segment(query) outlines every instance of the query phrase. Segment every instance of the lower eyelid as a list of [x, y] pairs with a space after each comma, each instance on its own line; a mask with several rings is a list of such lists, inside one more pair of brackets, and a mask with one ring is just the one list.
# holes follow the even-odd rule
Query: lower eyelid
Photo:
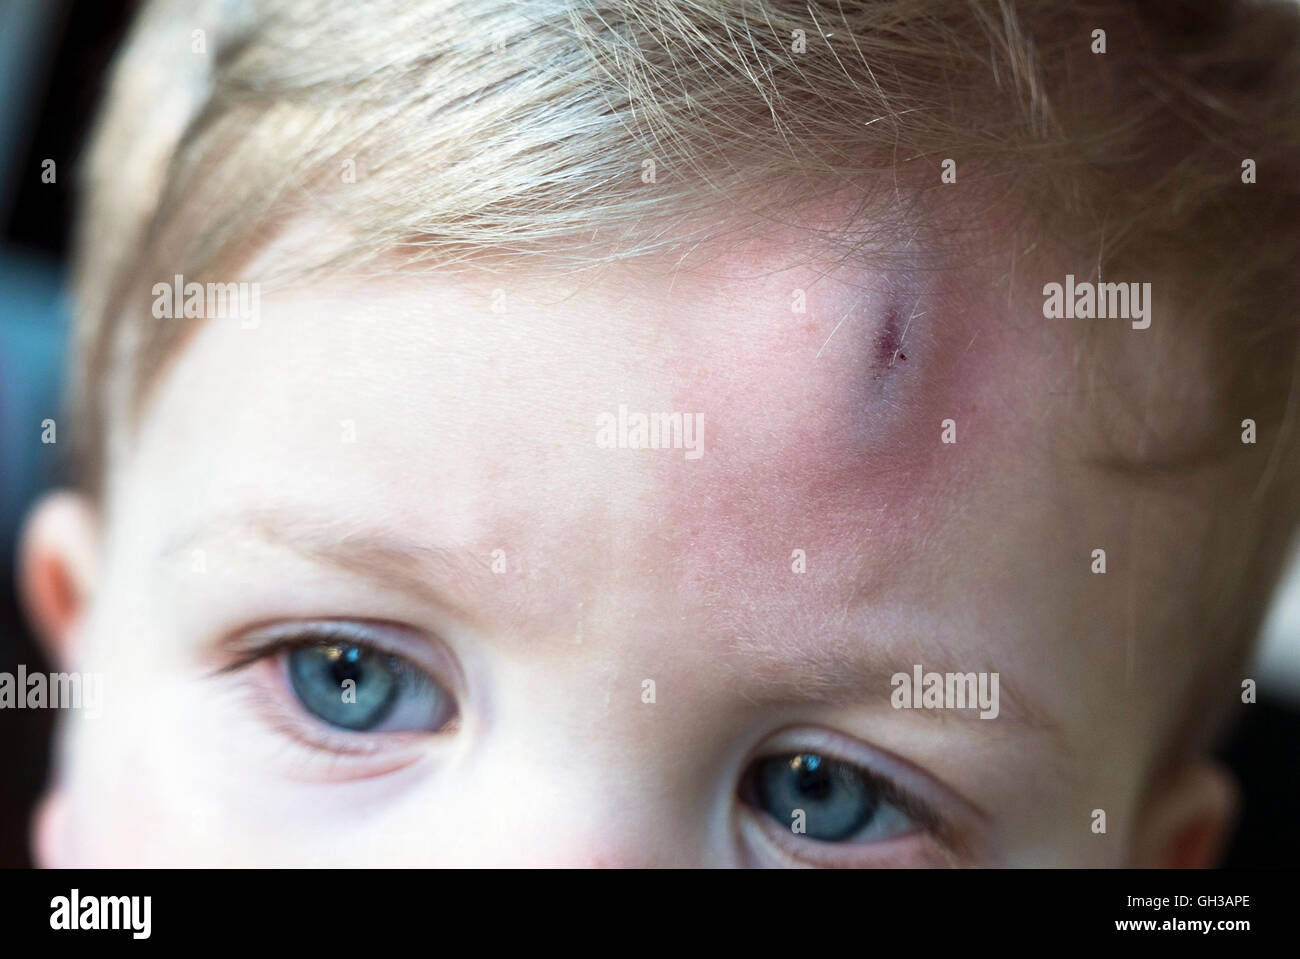
[[746, 808], [742, 813], [742, 829], [760, 849], [783, 860], [782, 864], [793, 864], [813, 868], [949, 868], [961, 865], [961, 858], [936, 839], [919, 829], [879, 842], [857, 843], [829, 843], [797, 837], [780, 824], [760, 811]]
[[[238, 707], [258, 732], [277, 739], [297, 754], [287, 757], [280, 751], [276, 752], [276, 767], [310, 780], [327, 779], [333, 781], [372, 778], [412, 765], [425, 755], [419, 747], [427, 741], [430, 734], [421, 732], [355, 733], [334, 729], [312, 716], [296, 701], [284, 672], [283, 654], [272, 654], [229, 676], [238, 697]], [[287, 768], [278, 761], [286, 758], [292, 761]]]

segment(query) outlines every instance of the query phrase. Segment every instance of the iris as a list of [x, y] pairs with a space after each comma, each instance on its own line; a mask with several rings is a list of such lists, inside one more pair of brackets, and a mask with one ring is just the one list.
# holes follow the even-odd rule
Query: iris
[[866, 776], [855, 766], [813, 753], [801, 753], [758, 760], [753, 769], [752, 787], [754, 806], [788, 826], [794, 821], [796, 809], [804, 811], [807, 838], [829, 842], [842, 841], [857, 836], [870, 825], [880, 806], [880, 801]]
[[288, 654], [288, 671], [292, 687], [304, 707], [325, 722], [347, 729], [361, 731], [375, 728], [391, 715], [405, 689], [412, 685], [409, 675], [410, 669], [396, 657], [356, 645], [331, 644], [298, 648]]

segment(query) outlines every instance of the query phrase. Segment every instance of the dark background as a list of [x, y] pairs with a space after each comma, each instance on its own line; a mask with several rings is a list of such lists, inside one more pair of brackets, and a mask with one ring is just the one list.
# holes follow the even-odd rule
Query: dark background
[[[137, 5], [129, 0], [0, 0], [0, 671], [13, 673], [20, 662], [32, 671], [49, 669], [23, 621], [14, 592], [14, 543], [22, 515], [35, 495], [64, 476], [58, 446], [39, 443], [40, 420], [59, 415], [63, 355], [69, 312], [64, 283], [75, 195], [76, 165], [105, 82], [105, 71]], [[1229, 851], [1227, 866], [1294, 866], [1300, 855], [1300, 711], [1295, 704], [1261, 699], [1221, 752], [1241, 780], [1245, 797], [1243, 817]], [[51, 713], [43, 710], [0, 711], [0, 866], [29, 866], [28, 828], [31, 806], [47, 775]], [[47, 158], [57, 162], [57, 182], [41, 183], [41, 164]]]

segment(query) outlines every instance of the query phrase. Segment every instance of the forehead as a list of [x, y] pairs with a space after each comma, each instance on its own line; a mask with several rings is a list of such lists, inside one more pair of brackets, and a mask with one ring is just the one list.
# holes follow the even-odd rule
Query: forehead
[[[990, 603], [1016, 604], [1026, 555], [1039, 575], [1068, 582], [1076, 557], [1062, 555], [1036, 433], [1040, 410], [1018, 398], [1060, 377], [1054, 353], [1029, 351], [989, 317], [985, 296], [948, 286], [944, 279], [876, 276], [749, 250], [690, 271], [615, 269], [574, 279], [402, 276], [263, 292], [256, 329], [228, 320], [205, 320], [162, 378], [111, 495], [136, 511], [132, 548], [159, 556], [245, 512], [305, 518], [302, 526], [352, 542], [374, 539], [461, 557], [463, 602], [489, 625], [542, 644], [596, 622], [631, 643], [667, 643], [690, 656], [711, 655], [721, 641], [773, 666], [876, 643], [907, 670], [922, 650], [944, 650], [960, 669], [1002, 669], [1010, 687], [1013, 662], [1038, 662], [1063, 605], [1044, 595], [1015, 615]], [[636, 414], [679, 416], [690, 425], [680, 444], [638, 449], [631, 437]], [[518, 576], [474, 577], [499, 554]], [[1050, 687], [1071, 670], [1052, 670], [1031, 682]], [[941, 441], [949, 420], [958, 442]]]
[[[151, 428], [161, 456], [193, 434], [186, 424], [204, 422], [206, 437], [220, 436], [225, 499], [242, 488], [259, 496], [356, 495], [382, 487], [369, 506], [437, 524], [440, 542], [544, 544], [576, 559], [574, 540], [591, 543], [590, 527], [622, 530], [598, 550], [629, 549], [628, 564], [657, 547], [667, 551], [682, 588], [739, 564], [760, 578], [771, 561], [784, 570], [791, 549], [818, 549], [823, 562], [856, 560], [865, 535], [898, 546], [927, 532], [919, 504], [980, 463], [962, 448], [940, 444], [941, 422], [975, 409], [971, 372], [988, 353], [969, 311], [955, 312], [942, 284], [840, 270], [749, 249], [693, 272], [622, 269], [566, 280], [516, 279], [508, 273], [451, 279], [423, 276], [358, 279], [263, 294], [256, 328], [225, 320], [203, 321], [153, 398], [137, 449], [146, 452]], [[628, 448], [657, 443], [660, 429], [667, 449]], [[305, 477], [309, 463], [328, 484]]]

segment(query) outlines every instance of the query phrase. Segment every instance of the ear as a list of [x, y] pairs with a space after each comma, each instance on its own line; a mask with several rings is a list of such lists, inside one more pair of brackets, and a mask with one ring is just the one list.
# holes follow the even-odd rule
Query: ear
[[[97, 578], [99, 527], [98, 515], [86, 496], [68, 491], [57, 491], [46, 494], [28, 515], [19, 546], [19, 591], [28, 617], [49, 658], [58, 670], [74, 670], [80, 661], [79, 634]], [[63, 846], [67, 840], [66, 799], [57, 762], [32, 821], [32, 849], [37, 865], [44, 868], [69, 865]]]
[[87, 498], [81, 494], [62, 490], [46, 494], [33, 509], [26, 522], [19, 550], [19, 590], [27, 615], [51, 662], [61, 669], [74, 668], [79, 661], [78, 630], [97, 579], [99, 524], [96, 512]]
[[1217, 865], [1225, 843], [1235, 822], [1239, 796], [1235, 780], [1225, 768], [1207, 758], [1188, 761], [1175, 775], [1153, 785], [1139, 815], [1132, 865], [1142, 868], [1208, 868]]

